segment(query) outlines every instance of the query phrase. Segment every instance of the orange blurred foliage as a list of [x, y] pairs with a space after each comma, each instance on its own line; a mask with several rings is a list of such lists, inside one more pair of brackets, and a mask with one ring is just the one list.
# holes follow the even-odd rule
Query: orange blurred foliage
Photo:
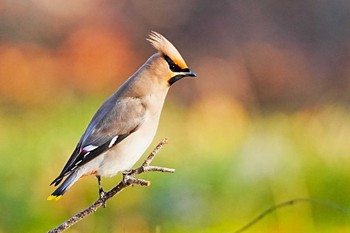
[[131, 75], [130, 64], [135, 63], [135, 57], [131, 46], [127, 37], [122, 33], [116, 33], [107, 28], [102, 28], [97, 25], [96, 26], [84, 27], [73, 33], [64, 44], [59, 57], [59, 62], [62, 69], [62, 73], [63, 77], [68, 83], [72, 83], [78, 90], [87, 91], [96, 90], [100, 91], [109, 86], [117, 86], [116, 80], [127, 77]]
[[3, 45], [0, 49], [0, 95], [5, 99], [14, 101], [20, 104], [38, 103], [43, 101], [54, 93], [56, 92], [57, 84], [57, 64], [53, 56], [47, 51], [39, 47], [32, 45], [20, 46], [13, 44], [9, 44], [7, 45]]
[[101, 91], [104, 89], [113, 89], [119, 85], [119, 79], [124, 79], [132, 74], [132, 66], [135, 62], [132, 46], [128, 41], [128, 38], [122, 33], [113, 32], [107, 28], [102, 28], [97, 26], [83, 27], [71, 34], [63, 44], [63, 45], [54, 51], [44, 47], [40, 47], [33, 44], [8, 44], [0, 46], [0, 95], [3, 99], [25, 105], [42, 103], [62, 92], [65, 92], [70, 89], [82, 93], [92, 91]]

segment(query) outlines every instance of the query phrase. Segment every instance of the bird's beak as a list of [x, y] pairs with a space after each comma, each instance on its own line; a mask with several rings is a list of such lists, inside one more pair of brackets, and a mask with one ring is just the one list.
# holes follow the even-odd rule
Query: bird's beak
[[181, 72], [177, 72], [175, 73], [176, 75], [172, 77], [168, 80], [168, 83], [171, 85], [177, 81], [185, 77], [195, 77], [197, 76], [194, 72], [187, 68], [184, 69], [183, 68]]
[[190, 77], [197, 77], [196, 72], [195, 74], [192, 70], [188, 70], [190, 71], [186, 73], [185, 76]]
[[182, 69], [182, 72], [177, 73], [183, 77], [197, 77], [197, 76], [193, 71], [188, 68], [184, 68], [186, 69]]

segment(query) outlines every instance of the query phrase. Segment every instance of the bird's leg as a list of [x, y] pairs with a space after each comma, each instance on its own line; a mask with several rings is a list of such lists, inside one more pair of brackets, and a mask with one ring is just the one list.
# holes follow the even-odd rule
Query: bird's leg
[[[105, 192], [102, 187], [101, 182], [101, 177], [98, 175], [96, 175], [96, 177], [98, 181], [99, 189], [99, 193], [100, 199], [103, 199], [106, 193]], [[106, 206], [106, 202], [104, 202], [103, 205], [104, 209]]]
[[99, 192], [100, 198], [103, 198], [105, 194], [105, 193], [102, 187], [101, 182], [101, 177], [98, 175], [96, 175], [96, 177], [98, 181], [99, 188]]

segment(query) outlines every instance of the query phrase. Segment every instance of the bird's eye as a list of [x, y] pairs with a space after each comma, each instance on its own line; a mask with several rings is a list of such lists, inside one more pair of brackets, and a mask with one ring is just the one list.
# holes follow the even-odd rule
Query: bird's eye
[[165, 59], [169, 66], [169, 69], [174, 72], [180, 72], [181, 70], [181, 68], [171, 60], [168, 56], [164, 55], [164, 59]]

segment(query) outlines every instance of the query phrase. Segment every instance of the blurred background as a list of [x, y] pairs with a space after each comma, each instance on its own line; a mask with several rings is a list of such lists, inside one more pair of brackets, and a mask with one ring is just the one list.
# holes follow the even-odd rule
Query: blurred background
[[[198, 78], [182, 80], [172, 87], [165, 105], [157, 135], [150, 149], [167, 135], [170, 141], [157, 156], [153, 164], [176, 168], [176, 174], [143, 174], [142, 178], [152, 180], [152, 186], [147, 188], [136, 187], [127, 189], [109, 201], [106, 209], [101, 209], [67, 231], [70, 232], [233, 232], [268, 207], [289, 199], [302, 197], [334, 202], [350, 210], [350, 107], [350, 2], [345, 0], [323, 1], [304, 0], [292, 1], [242, 1], [179, 0], [175, 1], [99, 0], [72, 1], [44, 0], [0, 0], [0, 210], [0, 232], [44, 232], [56, 226], [98, 198], [96, 178], [92, 177], [81, 179], [59, 202], [49, 202], [45, 199], [55, 189], [48, 185], [60, 172], [92, 116], [103, 101], [110, 95], [155, 52], [145, 39], [152, 30], [162, 33], [179, 49], [190, 68], [197, 73]], [[246, 232], [350, 232], [349, 216], [337, 210], [314, 204], [304, 203], [281, 209], [266, 217]], [[103, 179], [105, 190], [113, 187], [122, 177]]]

